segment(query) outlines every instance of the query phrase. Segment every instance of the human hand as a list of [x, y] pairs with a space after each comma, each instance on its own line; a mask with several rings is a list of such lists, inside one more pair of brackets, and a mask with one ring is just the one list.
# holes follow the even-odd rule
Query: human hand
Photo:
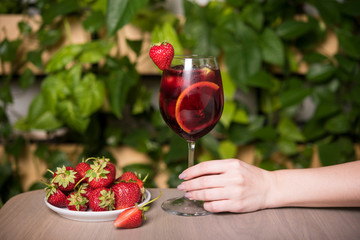
[[224, 160], [214, 160], [200, 163], [187, 169], [180, 174], [178, 178], [186, 180], [178, 186], [178, 189], [186, 192], [185, 196], [193, 200], [199, 200], [204, 201], [204, 207], [207, 211], [214, 212], [249, 212], [261, 209], [266, 208], [270, 189], [271, 173], [262, 169], [236, 159], [228, 159]]

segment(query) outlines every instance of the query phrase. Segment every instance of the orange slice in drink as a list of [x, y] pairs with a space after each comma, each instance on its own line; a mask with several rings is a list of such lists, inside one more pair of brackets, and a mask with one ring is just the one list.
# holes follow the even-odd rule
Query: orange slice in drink
[[212, 119], [214, 114], [212, 111], [208, 112], [205, 110], [211, 101], [214, 105], [214, 99], [218, 94], [219, 86], [213, 82], [205, 81], [201, 81], [203, 82], [198, 82], [191, 85], [181, 92], [176, 103], [175, 110], [175, 116], [176, 120], [179, 125], [185, 132], [189, 133], [204, 129], [213, 123]]

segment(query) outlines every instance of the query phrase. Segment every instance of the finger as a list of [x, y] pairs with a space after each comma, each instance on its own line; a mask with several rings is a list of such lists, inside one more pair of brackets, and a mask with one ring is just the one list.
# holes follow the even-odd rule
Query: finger
[[230, 160], [212, 160], [210, 161], [202, 162], [187, 169], [182, 172], [179, 176], [180, 179], [182, 179], [186, 180], [198, 177], [203, 175], [216, 174], [220, 174], [224, 172], [229, 168], [228, 164]]
[[188, 192], [185, 193], [185, 197], [186, 197], [192, 200], [207, 201], [213, 201], [226, 200], [228, 197], [225, 189], [223, 188], [211, 188], [213, 189], [208, 189], [192, 191]]
[[228, 212], [232, 211], [233, 204], [234, 203], [230, 200], [225, 199], [227, 200], [222, 200], [214, 201], [204, 202], [204, 206], [203, 204], [204, 209], [210, 212]]
[[232, 177], [227, 176], [226, 177], [224, 173], [219, 175], [211, 175], [203, 176], [185, 181], [181, 183], [178, 187], [179, 190], [184, 191], [191, 191], [204, 189], [215, 188], [223, 187], [231, 184], [232, 182]]

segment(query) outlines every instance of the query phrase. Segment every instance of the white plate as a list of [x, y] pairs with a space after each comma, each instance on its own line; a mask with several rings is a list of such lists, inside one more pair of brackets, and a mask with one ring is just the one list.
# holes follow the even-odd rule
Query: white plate
[[[109, 211], [94, 212], [90, 210], [86, 211], [73, 211], [69, 210], [66, 208], [59, 208], [52, 205], [47, 202], [45, 197], [44, 199], [46, 206], [63, 217], [69, 219], [78, 221], [93, 222], [110, 221], [114, 221], [122, 211], [127, 210], [125, 209], [121, 209], [117, 210]], [[145, 190], [146, 197], [144, 201], [138, 205], [141, 206], [146, 203], [150, 200], [151, 196], [150, 192], [147, 190]]]

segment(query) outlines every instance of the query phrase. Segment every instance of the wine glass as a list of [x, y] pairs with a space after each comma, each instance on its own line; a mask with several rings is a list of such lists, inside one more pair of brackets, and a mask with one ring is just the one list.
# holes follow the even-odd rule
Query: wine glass
[[[222, 83], [220, 71], [215, 57], [189, 56], [174, 56], [170, 67], [163, 71], [160, 87], [159, 102], [161, 114], [164, 120], [172, 130], [187, 141], [188, 145], [188, 166], [194, 166], [195, 141], [212, 130], [220, 118], [223, 110], [224, 99]], [[199, 216], [209, 214], [203, 207], [203, 202], [200, 201], [190, 200], [185, 197], [180, 197], [167, 200], [162, 204], [162, 208], [166, 211], [175, 215], [190, 216]]]

